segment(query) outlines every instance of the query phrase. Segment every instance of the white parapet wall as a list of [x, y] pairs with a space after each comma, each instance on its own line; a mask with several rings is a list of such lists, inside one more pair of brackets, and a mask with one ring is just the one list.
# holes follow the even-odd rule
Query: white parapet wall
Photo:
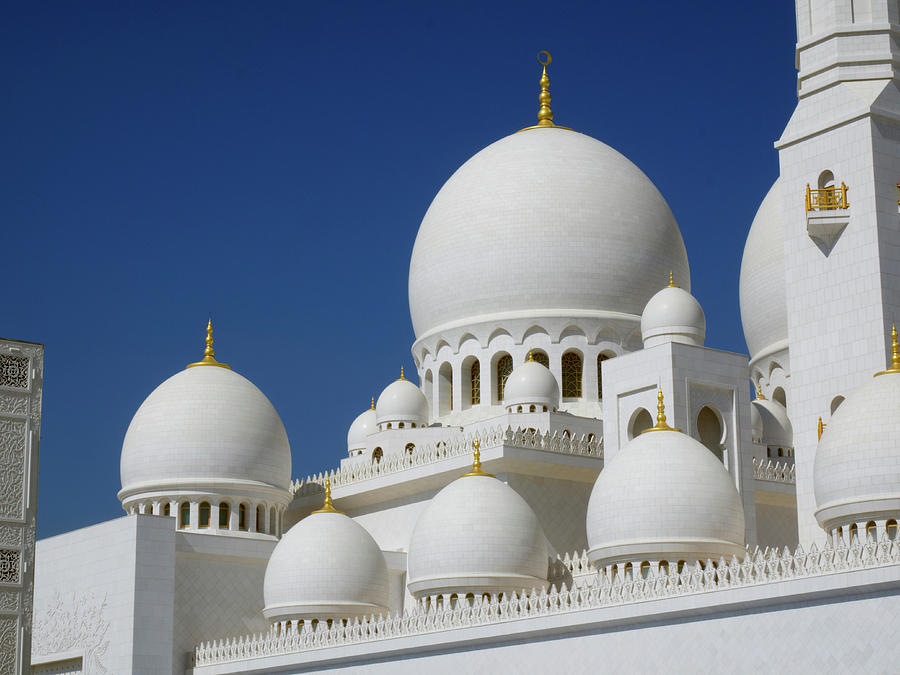
[[888, 672], [896, 671], [896, 642], [900, 637], [900, 622], [885, 620], [900, 611], [900, 544], [886, 540], [804, 551], [759, 551], [743, 560], [720, 561], [635, 581], [595, 574], [590, 584], [582, 577], [573, 587], [500, 598], [430, 602], [402, 615], [373, 617], [363, 622], [272, 629], [269, 633], [201, 644], [194, 650], [192, 675], [224, 675], [228, 673], [285, 673], [321, 669], [394, 673], [502, 671], [547, 672], [583, 672], [601, 665], [606, 672], [821, 672], [825, 671]]

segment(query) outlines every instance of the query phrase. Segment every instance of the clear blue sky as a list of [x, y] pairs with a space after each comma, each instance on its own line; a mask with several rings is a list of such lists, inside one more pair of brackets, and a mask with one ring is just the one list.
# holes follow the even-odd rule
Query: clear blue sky
[[135, 410], [156, 385], [201, 355], [207, 314], [214, 315], [217, 356], [256, 383], [278, 408], [291, 439], [295, 478], [333, 466], [345, 455], [347, 425], [397, 374], [401, 364], [414, 373], [407, 295], [408, 262], [419, 222], [442, 183], [475, 151], [536, 120], [538, 82], [537, 50], [552, 51], [551, 86], [556, 121], [596, 137], [627, 155], [656, 183], [678, 219], [690, 257], [694, 293], [707, 312], [709, 346], [745, 352], [738, 307], [738, 272], [744, 240], [755, 210], [778, 171], [773, 145], [795, 105], [793, 2], [709, 2], [393, 3], [208, 2], [7, 3], [0, 31], [0, 208], [4, 288], [0, 335], [46, 343], [38, 534], [42, 537], [119, 516], [119, 454], [124, 433]]

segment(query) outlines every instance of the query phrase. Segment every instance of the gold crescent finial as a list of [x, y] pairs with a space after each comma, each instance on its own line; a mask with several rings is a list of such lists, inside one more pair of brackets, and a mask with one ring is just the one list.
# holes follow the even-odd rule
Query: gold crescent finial
[[474, 449], [472, 470], [468, 473], [464, 474], [462, 477], [476, 476], [493, 477], [494, 476], [483, 471], [480, 459], [480, 441], [476, 438], [473, 444]]
[[538, 113], [538, 122], [537, 126], [547, 127], [551, 127], [555, 126], [553, 122], [553, 114], [550, 106], [551, 100], [549, 89], [550, 80], [547, 74], [546, 68], [552, 62], [552, 58], [549, 52], [541, 50], [538, 55], [538, 60], [542, 67], [542, 74], [540, 80], [540, 84], [541, 90], [539, 96], [540, 107]]
[[206, 330], [206, 338], [205, 343], [204, 356], [202, 360], [198, 362], [191, 363], [186, 366], [188, 368], [199, 366], [216, 366], [228, 369], [232, 369], [229, 365], [216, 361], [213, 345], [213, 329], [210, 316]]
[[323, 505], [321, 509], [311, 512], [314, 513], [342, 513], [334, 508], [332, 500], [330, 479], [326, 478], [325, 483], [325, 492]]
[[876, 373], [875, 377], [885, 374], [900, 373], [900, 340], [898, 340], [898, 332], [895, 324], [892, 324], [891, 337], [891, 362], [890, 367], [886, 370]]
[[682, 431], [679, 429], [671, 427], [667, 424], [666, 419], [665, 410], [661, 386], [658, 390], [657, 421], [655, 426], [644, 430], [642, 433], [657, 431]]

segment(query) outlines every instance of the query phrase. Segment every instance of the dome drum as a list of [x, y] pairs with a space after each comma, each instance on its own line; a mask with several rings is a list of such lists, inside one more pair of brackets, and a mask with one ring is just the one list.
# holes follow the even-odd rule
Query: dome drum
[[708, 559], [717, 560], [721, 557], [728, 559], [735, 555], [741, 558], [747, 553], [745, 547], [734, 542], [710, 539], [686, 539], [680, 540], [660, 541], [621, 541], [590, 549], [588, 553], [588, 559], [595, 567], [600, 568], [615, 564], [631, 563], [636, 564], [642, 561], [666, 561], [670, 564], [680, 561], [691, 563], [701, 562]]
[[483, 593], [517, 593], [534, 589], [539, 590], [549, 588], [549, 583], [546, 578], [524, 575], [466, 575], [468, 576], [450, 577], [420, 578], [408, 584], [408, 590], [415, 598], [423, 598], [434, 595], [455, 593], [459, 594], [472, 593], [479, 595]]
[[840, 527], [845, 528], [857, 524], [872, 521], [900, 520], [900, 496], [886, 496], [880, 499], [874, 496], [863, 500], [840, 503], [833, 503], [816, 511], [816, 518], [820, 526], [827, 532], [831, 532]]

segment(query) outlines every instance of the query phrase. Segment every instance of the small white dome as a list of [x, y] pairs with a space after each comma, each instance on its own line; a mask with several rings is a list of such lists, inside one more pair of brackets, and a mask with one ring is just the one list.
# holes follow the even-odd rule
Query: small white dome
[[517, 132], [486, 147], [463, 164], [445, 183], [432, 202], [420, 225], [410, 261], [409, 284], [410, 314], [417, 339], [457, 326], [509, 316], [563, 316], [576, 317], [625, 314], [636, 318], [658, 287], [644, 272], [648, 269], [674, 270], [677, 278], [689, 279], [688, 259], [679, 228], [668, 204], [647, 176], [622, 154], [587, 135], [559, 128], [541, 128]]
[[375, 411], [377, 424], [404, 422], [408, 424], [426, 425], [428, 418], [428, 405], [426, 397], [416, 385], [402, 377], [386, 387], [377, 400]]
[[251, 493], [256, 490], [268, 491], [279, 490], [288, 498], [291, 475], [291, 454], [288, 439], [280, 417], [266, 396], [247, 379], [229, 369], [212, 366], [187, 368], [172, 376], [157, 387], [140, 406], [130, 423], [123, 442], [120, 467], [122, 487], [119, 496], [122, 500], [147, 491], [186, 490], [192, 489]]
[[415, 597], [439, 593], [498, 592], [517, 592], [523, 589], [547, 587], [549, 545], [535, 513], [523, 498], [506, 484], [492, 477], [483, 475], [460, 477], [438, 492], [416, 522], [409, 545], [408, 562], [408, 589]]
[[745, 521], [741, 500], [730, 475], [716, 457], [702, 444], [681, 432], [660, 430], [641, 434], [628, 443], [603, 469], [596, 481], [589, 502], [586, 521], [590, 560], [599, 567], [620, 562], [632, 562], [644, 559], [697, 561], [745, 554]]
[[384, 555], [371, 535], [360, 525], [346, 515], [336, 512], [319, 512], [311, 514], [292, 527], [277, 544], [268, 562], [264, 580], [264, 615], [268, 620], [350, 618], [389, 611], [389, 578]]
[[546, 406], [549, 411], [556, 410], [559, 404], [560, 391], [556, 379], [546, 366], [535, 361], [529, 360], [516, 367], [510, 374], [505, 385], [504, 396], [504, 404], [507, 408], [519, 405], [529, 405]]
[[900, 372], [877, 376], [852, 393], [833, 414], [817, 447], [814, 466], [814, 488], [817, 507], [816, 518], [826, 531], [848, 523], [877, 518], [900, 517], [900, 417], [896, 414], [900, 407]]
[[365, 411], [356, 417], [349, 429], [347, 437], [348, 451], [362, 449], [366, 448], [368, 436], [376, 431], [376, 412], [374, 407]]
[[741, 265], [739, 287], [741, 318], [746, 341], [752, 361], [761, 354], [774, 352], [788, 347], [788, 331], [784, 252], [784, 234], [782, 225], [781, 184], [780, 179], [775, 181], [759, 207], [747, 237]]
[[705, 343], [706, 321], [704, 313], [698, 301], [688, 292], [681, 288], [671, 285], [657, 292], [646, 305], [641, 317], [641, 330], [645, 349], [667, 342], [677, 342], [701, 346]]
[[793, 434], [792, 425], [788, 417], [786, 409], [778, 402], [765, 399], [756, 399], [751, 402], [751, 421], [753, 425], [754, 441], [768, 446], [780, 446], [786, 448], [793, 448]]

